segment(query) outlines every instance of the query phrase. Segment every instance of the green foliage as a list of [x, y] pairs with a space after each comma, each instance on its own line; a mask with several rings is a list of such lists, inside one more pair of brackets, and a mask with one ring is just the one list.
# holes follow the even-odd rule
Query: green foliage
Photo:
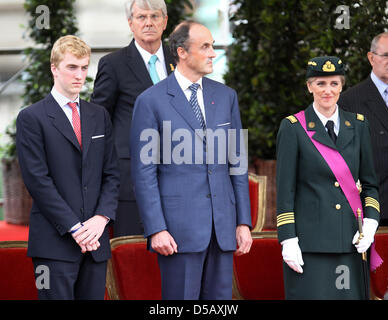
[[16, 147], [15, 143], [16, 135], [16, 120], [13, 120], [6, 128], [5, 134], [9, 137], [9, 141], [0, 146], [0, 159], [11, 160], [15, 158], [16, 156]]
[[166, 6], [167, 6], [168, 18], [168, 23], [166, 29], [163, 34], [164, 39], [165, 38], [169, 38], [168, 37], [178, 23], [179, 23], [191, 15], [187, 12], [192, 10], [193, 8], [192, 4], [190, 0], [165, 0]]
[[[347, 86], [351, 86], [359, 82], [369, 74], [371, 69], [366, 54], [369, 50], [371, 39], [388, 27], [385, 0], [363, 1], [311, 0], [234, 0], [233, 4], [240, 6], [231, 19], [234, 25], [233, 36], [236, 40], [229, 49], [228, 71], [225, 77], [226, 84], [234, 88], [238, 92], [243, 127], [249, 129], [249, 154], [253, 158], [275, 159], [277, 131], [281, 120], [286, 116], [305, 108], [313, 101], [306, 88], [305, 73], [308, 59], [320, 55], [335, 55], [340, 57], [347, 66]], [[335, 29], [336, 20], [343, 13], [334, 13], [338, 5], [348, 5], [350, 10], [350, 29]]]

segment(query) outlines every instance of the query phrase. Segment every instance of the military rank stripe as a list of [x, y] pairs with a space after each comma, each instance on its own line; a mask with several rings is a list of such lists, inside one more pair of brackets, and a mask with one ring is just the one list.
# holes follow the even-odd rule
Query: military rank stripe
[[279, 227], [286, 224], [295, 223], [294, 214], [293, 212], [287, 212], [285, 213], [279, 214], [277, 217], [277, 227]]
[[380, 214], [380, 207], [379, 202], [375, 199], [371, 197], [366, 197], [365, 200], [365, 207], [369, 206], [375, 208]]

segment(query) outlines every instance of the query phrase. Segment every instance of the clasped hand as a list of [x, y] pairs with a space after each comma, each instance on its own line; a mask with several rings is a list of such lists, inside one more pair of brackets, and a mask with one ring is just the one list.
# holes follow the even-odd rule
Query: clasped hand
[[76, 231], [72, 236], [77, 243], [80, 247], [83, 254], [87, 251], [92, 251], [97, 250], [100, 246], [99, 239], [104, 231], [108, 219], [101, 215], [95, 215], [86, 221], [82, 223], [84, 225]]

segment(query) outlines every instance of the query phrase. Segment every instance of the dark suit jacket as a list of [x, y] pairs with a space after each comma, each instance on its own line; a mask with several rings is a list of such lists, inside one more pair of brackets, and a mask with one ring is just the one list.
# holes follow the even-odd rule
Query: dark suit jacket
[[[293, 122], [288, 119], [283, 119], [278, 133], [277, 144], [277, 199], [278, 237], [280, 242], [289, 238], [298, 237], [302, 252], [319, 252], [334, 253], [355, 252], [355, 248], [352, 243], [353, 237], [358, 229], [357, 220], [333, 173], [298, 121]], [[362, 185], [361, 201], [363, 205], [364, 216], [379, 221], [380, 215], [373, 205], [379, 202], [377, 180], [373, 166], [372, 151], [367, 119], [358, 118], [355, 114], [339, 109], [340, 129], [336, 144], [331, 140], [322, 123], [311, 106], [305, 110], [306, 124], [311, 122], [315, 124], [312, 128], [307, 125], [307, 130], [316, 132], [312, 138], [323, 144], [338, 151], [346, 162], [353, 176], [355, 182], [359, 179]]]
[[[50, 93], [46, 98], [22, 110], [17, 117], [17, 149], [20, 166], [25, 184], [33, 199], [30, 221], [28, 252], [28, 256], [69, 261], [77, 261], [81, 255], [81, 250], [68, 231], [73, 225], [84, 221], [97, 214], [105, 215], [114, 221], [117, 204], [119, 183], [117, 160], [113, 144], [112, 130], [109, 116], [105, 109], [97, 105], [80, 100], [80, 104], [82, 139], [82, 153], [68, 118]], [[99, 241], [101, 245], [99, 249], [91, 253], [96, 262], [107, 260], [110, 256], [109, 234], [106, 228]]]
[[[146, 89], [152, 86], [153, 84], [148, 71], [140, 54], [135, 45], [134, 39], [128, 46], [117, 51], [109, 54], [100, 59], [97, 73], [94, 85], [94, 91], [90, 101], [103, 106], [108, 110], [112, 120], [116, 150], [120, 159], [129, 159], [129, 135], [133, 110], [136, 98]], [[134, 200], [133, 190], [130, 184], [129, 172], [122, 173], [126, 171], [123, 167], [121, 175], [122, 182], [120, 192], [120, 200]], [[170, 74], [174, 69], [175, 64], [168, 48], [163, 45], [163, 49], [165, 60], [167, 73]]]
[[338, 103], [341, 108], [345, 110], [362, 114], [367, 118], [370, 125], [370, 129], [375, 168], [379, 184], [379, 188], [382, 224], [388, 226], [388, 109], [385, 103], [369, 75], [367, 79], [342, 93]]
[[[214, 147], [208, 134], [206, 147], [197, 135], [203, 130], [173, 73], [167, 78], [143, 92], [136, 101], [131, 130], [131, 158], [136, 197], [144, 227], [146, 237], [163, 230], [168, 230], [178, 244], [178, 252], [202, 252], [208, 247], [214, 225], [215, 234], [221, 250], [232, 251], [236, 249], [236, 226], [242, 224], [251, 225], [249, 194], [246, 153], [243, 143], [240, 148], [239, 134], [242, 127], [236, 91], [218, 82], [203, 77], [203, 94], [206, 117], [206, 127], [213, 132], [218, 132], [223, 138], [215, 139]], [[148, 143], [140, 136], [148, 133], [160, 136], [160, 146], [153, 154], [156, 161], [160, 150], [160, 162], [148, 163], [142, 159]], [[228, 133], [236, 129], [237, 137], [237, 147], [230, 154]], [[179, 156], [182, 145], [184, 145], [185, 163], [179, 163]], [[241, 162], [232, 164], [232, 153], [241, 157]], [[214, 151], [215, 160], [206, 162], [206, 155]], [[184, 140], [168, 137], [170, 129], [172, 135], [184, 135]], [[242, 167], [240, 174], [231, 174], [231, 168]], [[224, 162], [217, 157], [220, 148], [225, 158]], [[198, 148], [204, 148], [202, 155]], [[166, 125], [171, 127], [165, 130]]]

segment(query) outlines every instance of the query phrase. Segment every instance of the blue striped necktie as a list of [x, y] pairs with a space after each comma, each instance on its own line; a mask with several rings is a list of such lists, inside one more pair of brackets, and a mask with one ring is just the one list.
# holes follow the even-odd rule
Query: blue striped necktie
[[201, 112], [197, 97], [197, 91], [199, 87], [199, 84], [197, 83], [193, 83], [193, 84], [189, 86], [189, 88], [192, 92], [189, 102], [192, 107], [193, 111], [203, 130], [206, 130], [206, 125], [203, 116], [202, 112]]
[[152, 55], [148, 63], [149, 65], [149, 73], [154, 85], [160, 81], [160, 79], [156, 70], [156, 68], [155, 64], [158, 59], [159, 58], [155, 55]]
[[387, 87], [384, 92], [384, 100], [388, 108], [388, 87]]

